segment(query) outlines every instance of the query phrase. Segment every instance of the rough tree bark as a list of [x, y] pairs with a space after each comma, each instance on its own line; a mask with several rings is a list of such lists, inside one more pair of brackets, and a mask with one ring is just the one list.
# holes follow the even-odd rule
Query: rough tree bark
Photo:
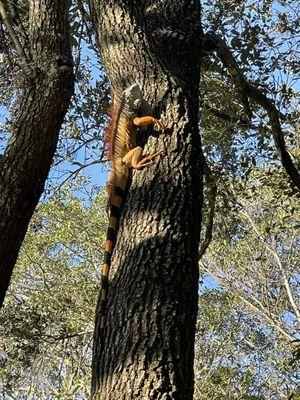
[[[8, 145], [0, 161], [0, 299], [0, 307], [3, 302], [17, 257], [31, 217], [42, 193], [56, 147], [59, 132], [73, 92], [73, 83], [72, 60], [69, 36], [68, 11], [67, 2], [59, 0], [29, 0], [29, 41], [27, 49], [28, 60], [22, 60], [24, 71], [29, 72], [24, 78], [24, 89], [16, 113], [13, 117], [11, 135]], [[24, 69], [24, 62], [29, 61]]]
[[121, 219], [117, 241], [112, 260], [112, 276], [109, 295], [107, 324], [101, 337], [99, 333], [99, 323], [96, 312], [93, 364], [92, 399], [110, 400], [133, 399], [193, 399], [193, 372], [194, 338], [197, 308], [198, 276], [198, 252], [202, 199], [202, 167], [198, 118], [200, 47], [201, 32], [198, 0], [92, 0], [92, 11], [100, 45], [102, 62], [108, 74], [112, 90], [123, 89], [136, 81], [140, 83], [152, 114], [161, 119], [167, 128], [162, 134], [150, 129], [139, 137], [147, 150], [164, 150], [165, 154], [150, 167], [133, 173]]

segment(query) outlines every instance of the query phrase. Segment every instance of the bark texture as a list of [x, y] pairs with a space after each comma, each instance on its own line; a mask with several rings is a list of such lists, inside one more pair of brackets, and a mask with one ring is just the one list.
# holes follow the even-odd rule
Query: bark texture
[[194, 340], [198, 295], [198, 252], [202, 199], [202, 167], [198, 118], [200, 47], [201, 32], [198, 1], [166, 0], [141, 0], [137, 1], [109, 0], [104, 1], [94, 0], [92, 6], [101, 52], [101, 56], [112, 86], [112, 90], [123, 89], [135, 82], [141, 83], [149, 108], [146, 112], [162, 119], [167, 129], [161, 134], [150, 129], [139, 135], [140, 144], [148, 151], [163, 149], [165, 153], [148, 168], [133, 173], [121, 218], [117, 241], [112, 260], [112, 270], [109, 294], [107, 324], [101, 337], [96, 313], [93, 364], [92, 399], [110, 400], [135, 399], [193, 399], [193, 372]]
[[28, 47], [30, 63], [26, 69], [30, 70], [31, 74], [24, 77], [24, 86], [22, 95], [16, 112], [12, 119], [12, 127], [10, 140], [3, 156], [0, 161], [0, 297], [0, 306], [2, 305], [6, 291], [8, 287], [14, 266], [31, 217], [42, 193], [56, 147], [59, 132], [73, 92], [73, 83], [72, 60], [69, 38], [68, 11], [67, 2], [59, 0], [30, 0], [29, 4], [30, 12], [30, 26]]

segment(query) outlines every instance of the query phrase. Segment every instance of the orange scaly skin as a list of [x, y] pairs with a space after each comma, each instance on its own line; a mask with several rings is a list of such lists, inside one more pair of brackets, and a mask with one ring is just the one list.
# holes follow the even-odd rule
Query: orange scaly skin
[[109, 131], [107, 135], [107, 142], [109, 149], [111, 165], [111, 169], [107, 184], [107, 188], [109, 195], [109, 205], [110, 213], [107, 233], [105, 245], [104, 260], [102, 272], [100, 299], [100, 328], [103, 329], [106, 322], [106, 310], [108, 295], [108, 279], [111, 262], [111, 257], [116, 239], [119, 218], [127, 184], [130, 168], [135, 169], [141, 169], [152, 164], [155, 157], [163, 153], [160, 151], [144, 155], [142, 147], [135, 147], [137, 129], [145, 129], [152, 124], [158, 130], [164, 130], [163, 124], [151, 116], [136, 117], [142, 105], [142, 96], [140, 88], [138, 84], [133, 84], [122, 93], [121, 96], [116, 95]]

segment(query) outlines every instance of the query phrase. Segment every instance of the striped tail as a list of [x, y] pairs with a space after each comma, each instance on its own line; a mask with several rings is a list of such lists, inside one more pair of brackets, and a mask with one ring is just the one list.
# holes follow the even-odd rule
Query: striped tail
[[109, 204], [110, 212], [109, 221], [106, 238], [104, 256], [104, 260], [102, 268], [101, 286], [100, 297], [100, 329], [104, 328], [106, 323], [107, 305], [108, 298], [109, 280], [109, 275], [111, 264], [111, 259], [113, 250], [116, 240], [118, 226], [121, 210], [122, 205], [125, 198], [125, 192], [127, 181], [127, 176], [123, 176], [122, 182], [116, 182], [116, 185], [113, 189], [113, 193], [111, 193]]

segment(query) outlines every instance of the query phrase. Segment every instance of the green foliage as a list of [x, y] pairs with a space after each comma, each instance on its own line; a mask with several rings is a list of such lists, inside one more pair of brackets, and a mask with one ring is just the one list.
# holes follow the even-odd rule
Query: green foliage
[[196, 339], [195, 378], [195, 400], [256, 399], [286, 399], [297, 386], [297, 372], [287, 365], [286, 359], [290, 353], [290, 349], [288, 345], [276, 339], [276, 332], [263, 323], [259, 315], [251, 313], [247, 307], [241, 303], [234, 293], [226, 290], [210, 289], [205, 287], [200, 296], [199, 316]]
[[0, 315], [1, 337], [1, 351], [0, 355], [1, 369], [2, 392], [13, 398], [65, 399], [80, 395], [87, 399], [89, 391], [91, 350], [94, 313], [99, 287], [99, 277], [101, 266], [99, 262], [106, 224], [106, 217], [104, 213], [105, 194], [94, 190], [84, 193], [86, 181], [79, 181], [74, 188], [67, 187], [49, 201], [40, 205], [32, 221], [21, 252], [5, 307]]
[[239, 179], [232, 181], [230, 187], [223, 187], [226, 182], [218, 181], [219, 189], [222, 193], [217, 202], [213, 241], [199, 264], [203, 275], [209, 275], [224, 291], [213, 290], [202, 294], [200, 301], [198, 349], [198, 370], [197, 390], [201, 399], [243, 399], [250, 395], [254, 395], [261, 399], [284, 399], [293, 394], [297, 387], [299, 362], [296, 355], [299, 348], [298, 334], [299, 312], [298, 306], [300, 297], [299, 284], [299, 210], [296, 206], [298, 199], [286, 185], [283, 176], [278, 174], [277, 169], [255, 167], [246, 181]]
[[[239, 68], [249, 82], [259, 89], [268, 97], [274, 101], [280, 112], [287, 116], [282, 122], [282, 127], [289, 152], [292, 154], [294, 163], [300, 167], [299, 148], [299, 96], [297, 83], [299, 72], [299, 6], [297, 1], [277, 1], [207, 0], [202, 3], [203, 11], [203, 24], [205, 32], [216, 32], [225, 40], [238, 63]], [[230, 75], [216, 55], [212, 54], [205, 58], [202, 72], [201, 127], [205, 154], [217, 173], [227, 176], [242, 176], [245, 180], [255, 165], [267, 165], [280, 168], [272, 137], [267, 114], [260, 106], [250, 101], [252, 117], [250, 122], [238, 88], [234, 87]]]

